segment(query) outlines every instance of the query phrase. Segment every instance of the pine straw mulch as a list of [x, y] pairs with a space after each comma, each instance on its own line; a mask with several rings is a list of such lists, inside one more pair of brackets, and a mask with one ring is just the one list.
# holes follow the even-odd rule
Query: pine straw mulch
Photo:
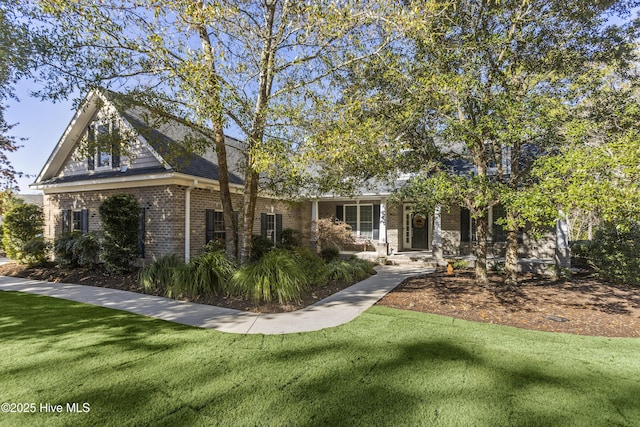
[[459, 271], [450, 276], [444, 270], [431, 274], [407, 280], [381, 300], [378, 305], [443, 315], [466, 320], [498, 324], [536, 330], [595, 336], [620, 337], [640, 337], [640, 288], [603, 283], [590, 273], [582, 272], [574, 275], [572, 279], [558, 281], [531, 275], [524, 275], [516, 287], [505, 287], [502, 276], [490, 273], [490, 282], [487, 286], [477, 285], [472, 271]]
[[[449, 316], [462, 319], [545, 331], [597, 336], [620, 337], [640, 337], [640, 288], [607, 284], [587, 273], [576, 274], [570, 281], [557, 281], [527, 274], [521, 278], [517, 287], [504, 287], [502, 277], [497, 274], [490, 274], [490, 284], [485, 286], [477, 285], [472, 271], [457, 271], [451, 277], [443, 271], [438, 272], [407, 280], [381, 300], [378, 305]], [[100, 270], [75, 269], [67, 270], [51, 267], [29, 268], [11, 263], [0, 266], [0, 275], [29, 278], [60, 283], [71, 283], [142, 292], [137, 283], [137, 272], [121, 276], [111, 276]], [[349, 283], [332, 283], [320, 288], [314, 288], [303, 297], [301, 303], [280, 305], [275, 303], [256, 306], [249, 301], [240, 298], [226, 297], [197, 298], [195, 302], [255, 312], [270, 313], [293, 311], [312, 304], [349, 286]]]

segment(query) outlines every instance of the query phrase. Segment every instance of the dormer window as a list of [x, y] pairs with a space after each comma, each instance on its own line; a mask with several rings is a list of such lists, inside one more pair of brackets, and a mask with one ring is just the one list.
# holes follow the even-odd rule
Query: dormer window
[[117, 125], [113, 122], [106, 124], [94, 122], [87, 128], [87, 135], [90, 153], [87, 164], [89, 170], [104, 169], [114, 169], [120, 167], [120, 152], [118, 144], [118, 132]]

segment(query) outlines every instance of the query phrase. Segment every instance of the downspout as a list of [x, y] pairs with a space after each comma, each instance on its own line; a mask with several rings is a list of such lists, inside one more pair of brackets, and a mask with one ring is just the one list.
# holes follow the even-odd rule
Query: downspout
[[192, 185], [186, 189], [185, 196], [185, 229], [184, 248], [185, 252], [184, 254], [185, 262], [189, 262], [190, 258], [190, 208], [191, 190], [195, 188], [198, 184], [198, 180], [194, 180]]

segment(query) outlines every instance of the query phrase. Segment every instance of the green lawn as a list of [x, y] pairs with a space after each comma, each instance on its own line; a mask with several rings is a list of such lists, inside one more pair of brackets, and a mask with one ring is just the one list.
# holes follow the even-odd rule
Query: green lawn
[[593, 338], [520, 330], [380, 307], [374, 307], [347, 325], [319, 332], [280, 336], [245, 336], [192, 328], [121, 312], [44, 297], [0, 291], [0, 402], [51, 404], [88, 403], [90, 413], [0, 413], [0, 426], [38, 425], [287, 425], [302, 426], [325, 425], [474, 425], [478, 426], [551, 425], [640, 425], [640, 339]]

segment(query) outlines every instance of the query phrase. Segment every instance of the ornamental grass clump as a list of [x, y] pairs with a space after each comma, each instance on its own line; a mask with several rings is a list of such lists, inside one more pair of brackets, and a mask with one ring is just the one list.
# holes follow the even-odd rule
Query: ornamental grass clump
[[189, 263], [190, 271], [190, 275], [189, 280], [183, 283], [184, 292], [189, 296], [194, 297], [201, 295], [207, 296], [214, 295], [218, 295], [226, 290], [228, 282], [237, 270], [235, 264], [228, 259], [224, 251], [219, 250], [211, 252], [203, 252], [195, 258]]
[[179, 256], [175, 254], [169, 254], [159, 258], [146, 267], [140, 272], [139, 279], [139, 283], [146, 293], [154, 293], [158, 292], [164, 294], [174, 285], [174, 276], [176, 270], [185, 264]]
[[272, 250], [267, 253], [259, 260], [242, 268], [235, 273], [230, 283], [230, 292], [250, 299], [256, 304], [262, 301], [269, 303], [275, 300], [281, 304], [294, 301], [300, 301], [301, 295], [308, 285], [307, 277], [298, 259], [288, 251], [282, 250]]

